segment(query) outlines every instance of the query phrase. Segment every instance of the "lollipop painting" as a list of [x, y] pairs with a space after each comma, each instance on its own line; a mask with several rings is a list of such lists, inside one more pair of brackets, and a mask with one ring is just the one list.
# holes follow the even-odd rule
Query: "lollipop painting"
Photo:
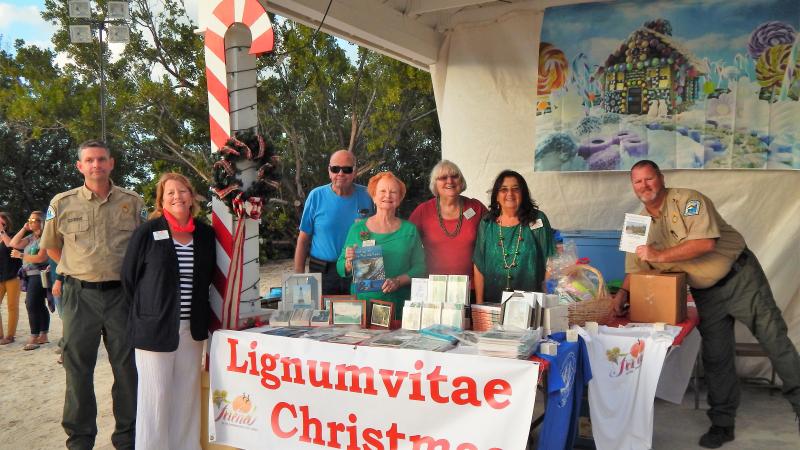
[[664, 168], [697, 169], [799, 169], [800, 161], [800, 128], [796, 125], [800, 110], [800, 0], [729, 1], [695, 0], [672, 2], [649, 0], [619, 0], [615, 2], [592, 2], [546, 8], [542, 24], [536, 111], [536, 144], [534, 150], [534, 170], [569, 171], [626, 170], [644, 155]]
[[568, 75], [568, 63], [565, 54], [561, 50], [546, 42], [542, 42], [540, 45], [539, 55], [537, 93], [539, 95], [547, 95], [554, 91], [559, 89], [564, 86]]

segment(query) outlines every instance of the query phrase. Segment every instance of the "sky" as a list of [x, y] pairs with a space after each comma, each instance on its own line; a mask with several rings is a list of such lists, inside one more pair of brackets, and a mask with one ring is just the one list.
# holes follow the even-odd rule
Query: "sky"
[[[0, 35], [2, 35], [2, 48], [7, 50], [11, 48], [15, 39], [23, 39], [29, 44], [46, 47], [51, 47], [51, 39], [56, 26], [41, 19], [41, 12], [44, 8], [44, 0], [0, 0]], [[197, 3], [202, 0], [184, 0], [185, 7], [190, 18], [196, 23], [198, 11]]]
[[27, 43], [39, 46], [50, 47], [50, 43], [55, 27], [41, 18], [41, 12], [43, 8], [44, 0], [0, 0], [0, 35], [2, 35], [2, 48], [7, 50], [12, 47], [14, 40], [21, 38]]
[[[52, 47], [51, 39], [56, 27], [41, 18], [41, 12], [44, 8], [44, 0], [0, 0], [0, 35], [2, 39], [0, 43], [0, 49], [11, 51], [13, 47], [13, 42], [17, 39], [24, 39], [27, 44], [32, 44], [42, 47]], [[188, 15], [194, 23], [198, 24], [198, 2], [203, 0], [183, 0]], [[337, 39], [340, 46], [345, 49], [347, 56], [351, 61], [355, 61], [357, 57], [357, 46], [341, 39]], [[64, 62], [63, 58], [57, 56], [57, 63]]]

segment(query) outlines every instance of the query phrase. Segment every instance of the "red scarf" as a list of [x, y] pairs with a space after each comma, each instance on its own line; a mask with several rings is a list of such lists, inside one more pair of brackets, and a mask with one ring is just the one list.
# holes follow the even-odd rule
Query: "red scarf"
[[193, 217], [190, 216], [188, 221], [186, 225], [182, 226], [178, 223], [177, 219], [166, 210], [162, 210], [163, 216], [164, 216], [173, 232], [186, 232], [191, 233], [195, 230], [195, 226], [194, 222]]

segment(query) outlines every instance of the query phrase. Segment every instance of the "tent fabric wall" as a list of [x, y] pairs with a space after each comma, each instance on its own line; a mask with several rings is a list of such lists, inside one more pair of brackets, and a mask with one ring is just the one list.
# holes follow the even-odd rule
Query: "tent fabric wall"
[[[641, 208], [630, 187], [627, 172], [558, 173], [550, 172], [534, 173], [535, 107], [539, 38], [544, 13], [527, 11], [504, 16], [493, 22], [476, 25], [460, 25], [449, 32], [439, 53], [439, 61], [431, 69], [442, 133], [442, 156], [459, 164], [469, 182], [470, 189], [466, 194], [488, 203], [488, 191], [496, 174], [506, 168], [517, 170], [526, 177], [535, 198], [557, 229], [620, 229], [625, 212], [636, 212]], [[777, 302], [789, 326], [790, 336], [797, 346], [800, 340], [800, 220], [800, 171], [726, 170], [670, 170], [665, 173], [667, 185], [697, 189], [712, 199], [724, 218], [745, 236], [748, 245], [758, 257], [770, 281]], [[740, 360], [740, 369], [750, 375], [765, 375], [769, 365], [754, 359], [750, 361]], [[755, 341], [747, 330], [739, 326], [736, 339], [742, 342]]]

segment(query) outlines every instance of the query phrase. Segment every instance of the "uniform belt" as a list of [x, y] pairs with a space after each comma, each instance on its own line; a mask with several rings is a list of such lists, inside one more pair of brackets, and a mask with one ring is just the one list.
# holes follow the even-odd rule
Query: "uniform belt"
[[121, 287], [121, 282], [118, 280], [95, 282], [85, 281], [69, 276], [64, 277], [68, 282], [71, 281], [80, 284], [82, 288], [86, 289], [105, 290], [109, 290], [116, 289]]
[[327, 271], [331, 267], [335, 267], [337, 262], [331, 262], [323, 260], [310, 256], [309, 259], [309, 269], [313, 265], [321, 268], [323, 272]]

